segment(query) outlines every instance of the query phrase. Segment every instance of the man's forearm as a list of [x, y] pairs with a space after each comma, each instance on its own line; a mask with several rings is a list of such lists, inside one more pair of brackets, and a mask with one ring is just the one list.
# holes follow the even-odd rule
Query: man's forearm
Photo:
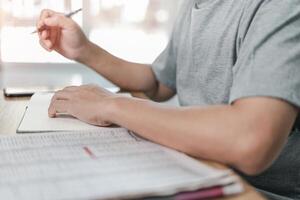
[[[293, 108], [283, 109], [285, 113], [290, 113], [281, 119], [263, 114], [267, 111], [260, 108], [267, 108], [268, 102], [263, 101], [252, 107], [250, 102], [246, 102], [247, 106], [237, 106], [225, 105], [206, 107], [178, 108], [164, 107], [155, 103], [144, 100], [122, 98], [114, 102], [115, 107], [110, 115], [111, 121], [129, 129], [148, 139], [194, 156], [213, 160], [233, 166], [249, 174], [254, 174], [266, 168], [277, 156], [287, 138], [290, 128], [296, 115]], [[281, 102], [275, 101], [274, 105], [270, 106], [270, 114], [273, 108], [278, 108]], [[280, 124], [279, 121], [286, 121], [286, 122]]]
[[[209, 108], [177, 108], [161, 105], [145, 100], [133, 99], [135, 100], [123, 98], [116, 103], [118, 108], [112, 109], [115, 111], [110, 114], [112, 122], [127, 128], [135, 132], [141, 136], [153, 141], [189, 154], [193, 156], [215, 160], [228, 164], [232, 164], [232, 160], [235, 146], [239, 144], [240, 139], [229, 129], [234, 129], [234, 124], [232, 124], [232, 116], [227, 113], [232, 113], [231, 107], [225, 106], [216, 106]], [[219, 122], [218, 118], [222, 119]]]
[[103, 49], [94, 44], [89, 42], [83, 54], [78, 61], [88, 66], [109, 80], [123, 89], [127, 90], [148, 93], [153, 93], [157, 88], [157, 82], [155, 77], [152, 71], [150, 66], [143, 64], [139, 64], [125, 61], [112, 55]]

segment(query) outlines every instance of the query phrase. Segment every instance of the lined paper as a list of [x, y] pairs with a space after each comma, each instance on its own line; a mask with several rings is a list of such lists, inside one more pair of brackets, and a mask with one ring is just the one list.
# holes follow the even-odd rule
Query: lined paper
[[237, 181], [226, 171], [213, 169], [181, 153], [133, 136], [125, 129], [120, 128], [91, 131], [81, 131], [70, 133], [66, 132], [3, 137], [0, 137], [0, 196], [4, 199], [46, 200], [51, 199], [106, 199], [133, 198], [156, 195], [168, 195], [183, 191], [187, 191], [215, 185], [224, 185]]

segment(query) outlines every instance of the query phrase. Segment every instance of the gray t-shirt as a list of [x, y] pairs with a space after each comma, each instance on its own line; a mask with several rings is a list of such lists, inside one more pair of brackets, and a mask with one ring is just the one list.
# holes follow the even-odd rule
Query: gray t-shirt
[[[160, 82], [177, 92], [181, 106], [202, 105], [229, 104], [240, 98], [259, 96], [264, 96], [282, 99], [300, 108], [300, 0], [184, 0], [181, 11], [178, 18], [170, 41], [167, 47], [152, 65], [153, 71]], [[259, 176], [251, 177], [245, 176], [248, 181], [261, 190], [269, 192], [268, 197], [283, 199], [287, 197], [300, 200], [300, 132], [295, 130], [300, 126], [297, 121], [286, 146], [279, 157], [270, 168]]]

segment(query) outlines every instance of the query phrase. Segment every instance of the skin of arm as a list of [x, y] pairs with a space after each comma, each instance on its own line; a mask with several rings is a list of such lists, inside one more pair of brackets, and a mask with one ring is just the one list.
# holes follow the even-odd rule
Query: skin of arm
[[123, 89], [134, 92], [142, 92], [146, 94], [149, 98], [155, 101], [165, 101], [169, 99], [175, 95], [174, 91], [161, 84], [157, 81], [153, 72], [149, 65], [135, 63], [126, 61], [112, 55], [100, 47], [90, 42], [89, 41], [89, 46], [90, 47], [86, 48], [87, 55], [80, 58], [79, 62], [80, 62], [93, 69], [97, 72]]
[[55, 51], [69, 59], [71, 59], [84, 64], [97, 72], [121, 88], [125, 90], [144, 93], [153, 100], [158, 101], [164, 101], [174, 96], [174, 92], [168, 88], [158, 83], [150, 66], [126, 61], [112, 55], [100, 47], [94, 44], [88, 40], [78, 25], [71, 19], [66, 17], [61, 13], [50, 10], [43, 10], [37, 23], [37, 28], [39, 31], [39, 37], [41, 46], [48, 51]]
[[[168, 107], [146, 100], [134, 98], [128, 98], [113, 94], [100, 87], [99, 86], [68, 87], [54, 95], [49, 108], [49, 116], [54, 117], [59, 113], [67, 113], [81, 120], [94, 125], [105, 126], [116, 124], [127, 128], [148, 139], [183, 152], [195, 157], [209, 159], [229, 165], [247, 174], [252, 175], [262, 172], [276, 159], [288, 138], [289, 133], [299, 110], [286, 102], [275, 98], [259, 97], [246, 98], [238, 100], [231, 105], [220, 105], [204, 107], [192, 107], [178, 108]], [[37, 24], [39, 32], [40, 44], [48, 51], [56, 51], [67, 58], [72, 59], [87, 65], [123, 89], [143, 92], [153, 99], [159, 101], [165, 100], [175, 95], [172, 90], [157, 82], [151, 68], [145, 65], [128, 62], [115, 57], [94, 44], [88, 41], [76, 23], [62, 14], [49, 10], [44, 10]]]
[[237, 100], [233, 105], [220, 105], [204, 107], [191, 107], [177, 108], [164, 106], [147, 100], [123, 97], [109, 92], [97, 86], [82, 86], [80, 87], [69, 87], [56, 93], [53, 98], [49, 110], [49, 117], [55, 117], [57, 113], [67, 113], [81, 120], [94, 125], [103, 126], [107, 126], [111, 124], [116, 124], [122, 126], [131, 130], [143, 137], [166, 146], [173, 148], [198, 158], [208, 159], [229, 165], [249, 175], [256, 175], [268, 168], [277, 157], [286, 142], [293, 124], [297, 116], [298, 110], [290, 104], [278, 99], [263, 97], [256, 97]]

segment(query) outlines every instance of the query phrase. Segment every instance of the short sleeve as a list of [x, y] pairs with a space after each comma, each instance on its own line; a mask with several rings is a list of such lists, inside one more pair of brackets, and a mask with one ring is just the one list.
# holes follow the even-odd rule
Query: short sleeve
[[277, 0], [267, 1], [257, 12], [252, 20], [242, 41], [237, 57], [237, 61], [233, 69], [233, 83], [230, 94], [230, 104], [238, 99], [248, 97], [255, 97], [260, 96], [278, 98], [286, 101], [300, 108], [300, 1], [296, 0], [289, 0], [287, 1]]
[[182, 26], [185, 22], [185, 18], [188, 16], [189, 12], [190, 2], [188, 1], [182, 1], [179, 6], [180, 9], [179, 9], [177, 17], [175, 21], [173, 30], [171, 36], [171, 38], [166, 48], [165, 49], [158, 57], [151, 66], [157, 80], [164, 85], [168, 87], [174, 91], [176, 91], [176, 81], [177, 59], [177, 51], [179, 38], [182, 31]]
[[164, 85], [175, 91], [176, 91], [176, 56], [174, 50], [173, 43], [172, 39], [166, 48], [159, 56], [154, 62], [152, 65], [152, 69], [155, 75], [157, 80]]

